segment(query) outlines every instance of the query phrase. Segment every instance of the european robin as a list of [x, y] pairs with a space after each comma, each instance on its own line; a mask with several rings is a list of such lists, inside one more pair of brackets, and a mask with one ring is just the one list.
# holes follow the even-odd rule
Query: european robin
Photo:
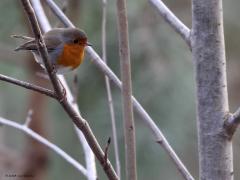
[[[56, 28], [49, 31], [43, 35], [43, 38], [46, 45], [49, 57], [49, 59], [57, 73], [60, 74], [73, 70], [79, 66], [82, 62], [84, 57], [84, 50], [86, 46], [90, 46], [92, 45], [88, 43], [87, 38], [85, 32], [77, 28]], [[37, 47], [36, 40], [33, 38], [21, 36], [13, 36], [16, 37], [25, 39], [29, 39], [29, 40], [15, 49], [15, 51], [24, 50], [30, 50], [33, 54], [37, 63], [38, 63], [44, 68], [43, 62], [38, 52]]]

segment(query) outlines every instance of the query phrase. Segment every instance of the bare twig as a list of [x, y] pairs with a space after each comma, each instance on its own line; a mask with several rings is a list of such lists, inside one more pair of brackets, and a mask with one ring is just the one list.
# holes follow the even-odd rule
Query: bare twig
[[167, 6], [160, 0], [149, 0], [153, 6], [157, 8], [157, 9], [160, 14], [169, 25], [183, 38], [190, 48], [191, 48], [190, 31], [188, 27], [179, 19], [175, 16]]
[[14, 122], [10, 120], [5, 119], [1, 117], [0, 118], [0, 123], [7, 126], [17, 129], [25, 133], [37, 141], [41, 143], [49, 148], [55, 152], [59, 155], [74, 167], [85, 176], [87, 176], [87, 172], [85, 168], [78, 162], [70, 156], [60, 148], [54, 144], [50, 142], [46, 139], [41, 136], [33, 131], [31, 129], [24, 125], [22, 125], [18, 123]]
[[135, 131], [135, 127], [133, 113], [132, 98], [132, 92], [131, 71], [130, 52], [129, 45], [128, 28], [128, 24], [126, 4], [126, 0], [117, 0], [117, 7], [118, 27], [119, 45], [120, 63], [121, 67], [122, 91], [123, 113], [124, 132], [125, 142], [125, 154], [126, 176], [127, 180], [137, 180], [136, 154], [136, 148]]
[[[161, 131], [157, 126], [153, 120], [141, 105], [135, 98], [136, 97], [132, 96], [133, 104], [134, 108], [141, 118], [140, 118], [146, 125], [151, 131], [154, 137], [156, 142], [162, 142], [158, 144], [161, 145], [166, 152], [167, 154], [172, 160], [176, 166], [179, 171], [186, 180], [194, 180], [194, 179], [190, 173], [174, 151]], [[111, 69], [104, 63], [100, 57], [92, 47], [87, 47], [87, 52], [91, 58], [92, 62], [106, 75], [110, 78], [109, 79], [119, 88], [122, 89], [122, 84], [121, 82]], [[62, 22], [67, 27], [75, 27], [55, 3], [51, 0], [46, 0], [46, 1], [51, 8], [53, 12]]]
[[[88, 180], [96, 180], [97, 178], [97, 172], [96, 168], [95, 157], [93, 152], [89, 146], [85, 137], [81, 131], [75, 125], [74, 128], [83, 147], [84, 155], [86, 164], [87, 172], [87, 176]], [[59, 78], [66, 91], [66, 95], [68, 102], [72, 105], [76, 112], [80, 115], [80, 112], [77, 104], [63, 75], [57, 75]], [[51, 28], [51, 26], [43, 10], [43, 8], [39, 8], [37, 9], [42, 11], [43, 12], [36, 14], [38, 15], [37, 17], [44, 32], [46, 32], [50, 30]], [[31, 0], [33, 7], [35, 10], [36, 12], [35, 6], [42, 6], [39, 0]]]
[[[112, 127], [113, 140], [114, 150], [115, 159], [116, 167], [116, 171], [118, 175], [119, 179], [121, 179], [121, 168], [119, 155], [118, 144], [117, 133], [116, 126], [116, 122], [114, 108], [112, 95], [110, 83], [109, 79], [105, 74], [105, 82], [107, 94], [109, 108], [111, 121]], [[107, 10], [107, 0], [102, 0], [102, 4], [103, 8], [102, 17], [102, 59], [107, 65], [107, 57], [106, 40], [106, 28], [107, 16], [106, 18]]]
[[18, 80], [14, 78], [10, 77], [0, 74], [0, 80], [14, 84], [25, 88], [28, 89], [38, 92], [42, 94], [46, 95], [55, 99], [57, 99], [57, 98], [56, 94], [52, 91], [48, 89], [35, 85], [30, 83]]
[[55, 73], [49, 60], [48, 57], [46, 46], [44, 42], [37, 22], [34, 12], [29, 2], [29, 0], [21, 0], [22, 3], [28, 17], [35, 37], [37, 44], [39, 52], [43, 61], [52, 83], [55, 91], [59, 99], [59, 102], [65, 110], [66, 112], [74, 123], [83, 133], [84, 134], [87, 141], [98, 159], [109, 179], [118, 179], [118, 178], [109, 160], [105, 164], [104, 161], [104, 153], [97, 141], [90, 127], [85, 119], [83, 119], [68, 101], [62, 92], [61, 85], [60, 85]]

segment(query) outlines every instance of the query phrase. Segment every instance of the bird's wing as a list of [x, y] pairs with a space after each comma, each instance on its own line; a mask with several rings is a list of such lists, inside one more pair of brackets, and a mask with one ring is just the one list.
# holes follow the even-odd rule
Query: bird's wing
[[43, 38], [44, 40], [46, 45], [49, 52], [53, 50], [54, 50], [59, 47], [63, 44], [61, 35], [60, 30], [60, 28], [56, 28], [54, 29], [49, 31], [45, 34], [44, 34]]
[[[48, 52], [51, 52], [52, 51], [61, 45], [62, 42], [58, 39], [54, 37], [50, 36], [45, 37], [44, 39]], [[37, 51], [37, 45], [35, 39], [28, 41], [19, 46], [15, 48], [15, 51], [24, 50], [28, 50]]]

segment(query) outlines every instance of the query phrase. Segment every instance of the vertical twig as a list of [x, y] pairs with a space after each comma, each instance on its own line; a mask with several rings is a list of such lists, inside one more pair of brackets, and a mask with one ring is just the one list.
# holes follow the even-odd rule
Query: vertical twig
[[129, 47], [128, 28], [128, 24], [126, 4], [126, 0], [117, 0], [117, 8], [118, 24], [119, 44], [119, 48], [121, 69], [122, 89], [123, 111], [124, 130], [125, 142], [125, 155], [126, 171], [126, 175], [128, 180], [136, 180], [137, 178], [136, 161], [136, 152], [135, 133], [135, 129], [133, 113], [132, 100], [132, 93], [131, 74], [130, 51]]
[[[115, 159], [116, 167], [116, 171], [118, 175], [119, 179], [121, 179], [121, 168], [119, 155], [118, 144], [117, 134], [116, 125], [115, 115], [113, 102], [111, 88], [109, 79], [105, 74], [105, 82], [107, 94], [109, 108], [111, 121], [112, 127], [113, 140]], [[102, 59], [107, 65], [107, 59], [106, 54], [107, 56], [106, 43], [106, 28], [107, 16], [106, 18], [107, 10], [107, 0], [102, 0], [103, 11], [102, 20]]]

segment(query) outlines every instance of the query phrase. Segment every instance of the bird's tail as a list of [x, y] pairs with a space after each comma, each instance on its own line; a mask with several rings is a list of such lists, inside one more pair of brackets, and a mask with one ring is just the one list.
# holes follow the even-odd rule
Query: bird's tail
[[13, 38], [24, 39], [22, 40], [26, 40], [28, 41], [19, 46], [14, 49], [14, 51], [25, 50], [37, 50], [37, 46], [34, 38], [26, 36], [20, 35], [14, 35], [10, 36]]

